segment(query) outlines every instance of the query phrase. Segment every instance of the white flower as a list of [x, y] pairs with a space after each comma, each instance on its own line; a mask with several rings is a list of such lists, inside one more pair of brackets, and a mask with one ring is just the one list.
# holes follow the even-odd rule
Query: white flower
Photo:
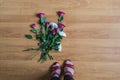
[[58, 51], [61, 52], [62, 50], [62, 45], [61, 43], [58, 47]]
[[62, 31], [60, 31], [59, 34], [61, 36], [66, 37], [66, 33]]
[[57, 42], [58, 45], [60, 42]]
[[50, 22], [50, 25], [55, 28], [58, 28], [58, 25], [56, 23], [52, 22]]

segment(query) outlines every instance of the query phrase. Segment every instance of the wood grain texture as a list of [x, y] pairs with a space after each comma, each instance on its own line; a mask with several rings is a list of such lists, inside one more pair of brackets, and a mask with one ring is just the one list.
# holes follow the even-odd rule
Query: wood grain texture
[[[0, 80], [50, 80], [49, 72], [49, 68], [53, 62], [58, 61], [62, 65], [63, 61], [68, 58], [72, 60], [75, 66], [75, 74], [74, 76], [75, 80], [120, 80], [120, 4], [120, 0], [62, 0], [64, 1], [58, 0], [4, 0], [0, 0]], [[23, 50], [32, 47], [36, 47], [36, 42], [34, 41], [29, 40], [24, 37], [25, 34], [29, 33], [30, 25], [33, 23], [37, 23], [38, 19], [36, 16], [37, 13], [42, 12], [46, 13], [47, 18], [51, 21], [52, 21], [56, 22], [57, 18], [56, 11], [59, 11], [57, 10], [61, 10], [66, 13], [64, 23], [66, 26], [65, 31], [67, 34], [67, 38], [64, 38], [62, 42], [63, 46], [63, 50], [62, 53], [57, 52], [53, 51], [50, 53], [56, 58], [52, 61], [48, 61], [42, 64], [38, 63], [37, 61], [39, 57], [39, 55], [32, 59], [31, 61], [30, 57], [34, 54], [39, 53], [37, 52], [23, 52]]]

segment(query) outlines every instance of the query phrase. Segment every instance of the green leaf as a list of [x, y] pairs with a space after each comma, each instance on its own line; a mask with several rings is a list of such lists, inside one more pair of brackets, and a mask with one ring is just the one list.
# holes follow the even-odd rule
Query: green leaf
[[61, 42], [61, 37], [59, 37], [55, 39], [55, 42]]
[[36, 35], [36, 40], [40, 39], [40, 35]]
[[44, 17], [43, 17], [40, 19], [40, 23], [44, 23], [48, 20]]
[[30, 39], [34, 38], [31, 36], [33, 35], [28, 34], [24, 36], [27, 38]]
[[46, 35], [44, 33], [42, 36], [43, 41], [46, 40]]
[[60, 45], [54, 45], [53, 44], [52, 49], [57, 50], [58, 50], [58, 46]]
[[53, 37], [53, 35], [52, 34], [48, 34], [47, 37], [50, 41]]
[[30, 31], [36, 34], [37, 32], [37, 30], [35, 29], [33, 29]]
[[58, 22], [60, 22], [65, 18], [62, 16], [60, 16], [58, 20]]

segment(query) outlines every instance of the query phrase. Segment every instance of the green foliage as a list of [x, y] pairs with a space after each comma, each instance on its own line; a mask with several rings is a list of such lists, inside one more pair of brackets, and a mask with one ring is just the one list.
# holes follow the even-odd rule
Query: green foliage
[[48, 20], [44, 17], [43, 17], [40, 19], [40, 23], [43, 24]]
[[[51, 53], [48, 53], [52, 50], [58, 50], [58, 46], [60, 45], [62, 39], [62, 35], [61, 37], [56, 31], [56, 34], [55, 35], [51, 34], [51, 30], [55, 29], [54, 28], [54, 26], [47, 27], [45, 24], [47, 21], [48, 20], [44, 17], [41, 17], [39, 21], [40, 25], [39, 29], [33, 28], [30, 30], [33, 34], [34, 33], [36, 41], [37, 41], [38, 48], [31, 48], [24, 50], [27, 51], [33, 51], [34, 50], [41, 51], [40, 59], [37, 61], [44, 61], [48, 60], [48, 58], [51, 60], [53, 60], [53, 56], [49, 54]], [[58, 20], [58, 24], [61, 23], [64, 18], [63, 16], [59, 16]], [[28, 34], [24, 36], [26, 36], [26, 38], [31, 39], [33, 39], [32, 35]], [[60, 29], [60, 31], [63, 31], [63, 29]]]
[[61, 23], [64, 18], [63, 16], [60, 16], [58, 20], [59, 23]]
[[36, 40], [39, 40], [41, 36], [38, 34], [36, 34]]
[[30, 31], [34, 33], [37, 34], [37, 30], [36, 29], [33, 29]]
[[30, 39], [34, 38], [31, 36], [33, 35], [28, 34], [24, 36], [27, 38]]

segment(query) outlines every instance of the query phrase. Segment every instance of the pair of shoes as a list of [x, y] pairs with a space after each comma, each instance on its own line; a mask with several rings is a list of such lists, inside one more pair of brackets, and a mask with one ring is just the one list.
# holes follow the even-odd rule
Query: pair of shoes
[[[73, 78], [74, 70], [74, 66], [72, 62], [70, 61], [72, 60], [66, 60], [64, 63], [64, 67], [63, 68], [64, 72], [64, 76], [68, 75], [72, 78]], [[54, 77], [58, 77], [59, 79], [61, 72], [61, 67], [59, 63], [57, 62], [55, 62], [51, 67], [51, 76]]]

